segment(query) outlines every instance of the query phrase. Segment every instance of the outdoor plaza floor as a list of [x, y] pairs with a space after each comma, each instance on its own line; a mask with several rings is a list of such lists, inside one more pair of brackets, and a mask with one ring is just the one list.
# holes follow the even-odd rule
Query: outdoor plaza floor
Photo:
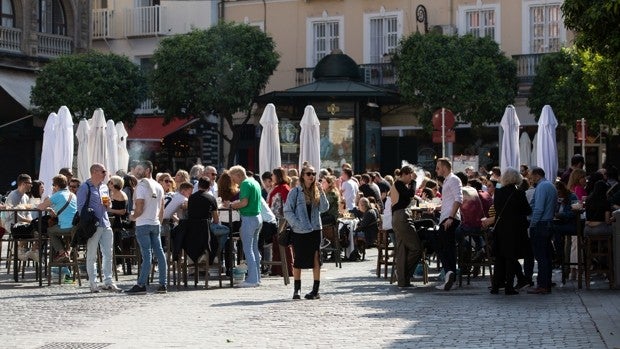
[[[3, 319], [0, 343], [1, 348], [316, 348], [586, 348], [620, 348], [620, 290], [610, 290], [602, 280], [597, 280], [592, 290], [578, 290], [574, 281], [554, 288], [550, 295], [530, 295], [523, 292], [517, 296], [491, 295], [488, 290], [489, 277], [479, 277], [448, 292], [435, 289], [435, 281], [425, 285], [418, 279], [412, 289], [400, 289], [375, 275], [377, 249], [370, 249], [363, 262], [344, 262], [341, 269], [328, 262], [322, 266], [321, 300], [292, 300], [292, 285], [285, 286], [281, 277], [264, 277], [259, 288], [218, 288], [216, 282], [210, 282], [210, 289], [189, 287], [177, 290], [173, 285], [167, 294], [154, 294], [155, 285], [151, 285], [149, 295], [133, 296], [111, 292], [90, 293], [87, 285], [68, 284], [39, 287], [31, 271], [27, 271], [25, 282], [15, 283], [2, 264], [0, 279], [0, 307]], [[311, 290], [312, 284], [311, 270], [302, 272], [302, 295]], [[135, 282], [137, 276], [119, 276], [118, 286], [128, 290]], [[559, 271], [554, 271], [554, 280], [559, 283]]]

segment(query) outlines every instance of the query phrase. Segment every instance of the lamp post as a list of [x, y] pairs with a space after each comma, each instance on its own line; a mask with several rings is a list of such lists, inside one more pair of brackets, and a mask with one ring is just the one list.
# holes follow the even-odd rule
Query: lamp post
[[424, 25], [424, 34], [428, 33], [428, 24], [427, 11], [424, 5], [418, 5], [416, 8], [416, 18], [417, 22], [425, 24]]

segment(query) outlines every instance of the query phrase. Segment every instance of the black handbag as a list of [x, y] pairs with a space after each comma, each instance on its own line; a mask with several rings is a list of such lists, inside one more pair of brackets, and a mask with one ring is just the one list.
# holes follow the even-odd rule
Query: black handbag
[[31, 224], [29, 223], [15, 223], [11, 228], [11, 232], [13, 239], [29, 239], [34, 238], [34, 231]]
[[286, 223], [283, 229], [279, 232], [278, 233], [278, 243], [282, 246], [288, 246], [292, 244], [292, 233], [293, 233], [292, 229], [288, 223]]

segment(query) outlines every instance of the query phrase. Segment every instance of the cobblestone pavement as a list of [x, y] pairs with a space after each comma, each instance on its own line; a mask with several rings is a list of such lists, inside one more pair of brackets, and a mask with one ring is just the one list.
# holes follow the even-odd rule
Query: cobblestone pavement
[[[427, 285], [417, 280], [413, 289], [401, 290], [384, 279], [375, 277], [376, 250], [368, 250], [367, 261], [344, 263], [341, 270], [330, 263], [323, 265], [320, 300], [291, 301], [292, 285], [284, 286], [281, 278], [265, 277], [260, 288], [217, 288], [217, 282], [211, 282], [208, 290], [191, 288], [178, 290], [173, 287], [167, 295], [151, 293], [143, 297], [103, 292], [96, 294], [88, 293], [88, 287], [69, 284], [38, 288], [32, 278], [22, 283], [14, 283], [2, 268], [0, 278], [0, 307], [4, 319], [0, 336], [0, 348], [265, 348], [307, 347], [420, 348], [609, 348], [620, 347], [617, 333], [620, 329], [620, 291], [605, 290], [604, 285], [596, 285], [593, 291], [577, 290], [572, 282], [563, 287], [556, 287], [550, 295], [528, 295], [524, 292], [515, 296], [491, 295], [488, 291], [489, 277], [474, 279], [472, 283], [448, 292], [436, 290], [434, 281]], [[302, 286], [304, 293], [312, 289], [311, 271], [303, 271]], [[126, 289], [130, 288], [136, 280], [135, 276], [121, 276], [118, 285]]]

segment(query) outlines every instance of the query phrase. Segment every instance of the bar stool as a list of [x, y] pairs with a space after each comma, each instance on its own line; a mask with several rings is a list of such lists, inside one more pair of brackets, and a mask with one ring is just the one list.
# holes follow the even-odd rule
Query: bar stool
[[378, 231], [377, 242], [377, 248], [378, 252], [377, 261], [376, 273], [377, 277], [381, 277], [381, 270], [383, 267], [384, 278], [388, 278], [388, 266], [394, 266], [394, 253], [395, 248], [394, 244], [390, 244], [389, 238], [388, 234], [386, 230], [381, 229]]
[[[586, 288], [590, 290], [591, 273], [605, 273], [609, 281], [609, 287], [613, 289], [614, 283], [613, 256], [613, 239], [611, 234], [603, 234], [599, 235], [585, 235], [585, 253], [584, 257], [585, 261], [585, 280]], [[600, 262], [596, 264], [591, 262], [596, 258]]]

